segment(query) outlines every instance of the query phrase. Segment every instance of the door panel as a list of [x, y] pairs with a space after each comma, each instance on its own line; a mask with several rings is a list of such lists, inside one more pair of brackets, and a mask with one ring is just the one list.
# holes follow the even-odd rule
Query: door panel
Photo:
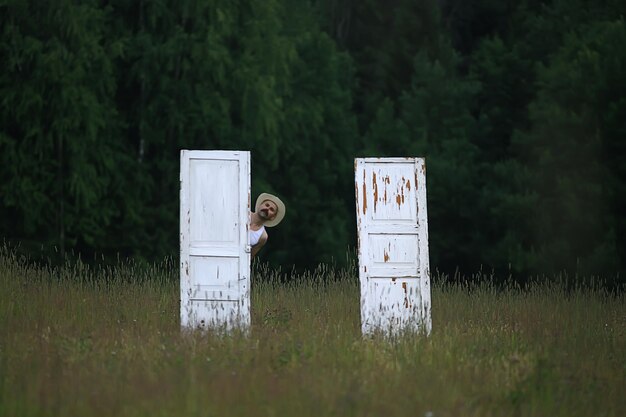
[[417, 219], [414, 179], [414, 165], [410, 163], [398, 163], [370, 162], [363, 165], [364, 184], [370, 192], [365, 192], [370, 208], [367, 212], [369, 225], [401, 224], [403, 223], [414, 224]]
[[236, 247], [239, 243], [239, 197], [238, 190], [240, 186], [239, 169], [240, 160], [228, 160], [191, 158], [190, 163], [190, 189], [194, 191], [190, 194], [191, 222], [190, 233], [192, 246], [226, 246], [223, 244], [229, 244]]
[[392, 333], [408, 329], [416, 329], [413, 323], [418, 324], [421, 318], [422, 308], [421, 284], [419, 279], [384, 279], [370, 278], [366, 283], [368, 300], [365, 304], [365, 313], [367, 318], [368, 332], [377, 331]]
[[419, 265], [419, 258], [414, 255], [419, 253], [418, 236], [415, 234], [384, 234], [368, 233], [369, 245], [369, 260], [373, 266], [389, 267], [400, 266], [406, 267], [411, 266], [416, 268], [415, 274], [417, 274], [417, 268]]
[[[235, 327], [241, 327], [240, 307], [238, 301], [202, 300], [190, 300], [185, 319], [188, 323], [193, 323], [193, 328], [197, 329], [218, 328], [224, 328], [231, 329]], [[237, 323], [237, 326], [228, 324]], [[190, 328], [192, 326], [184, 326]]]
[[235, 301], [239, 299], [239, 265], [240, 261], [238, 257], [226, 257], [214, 256], [210, 257], [194, 256], [190, 256], [190, 265], [192, 280], [192, 291], [190, 295], [190, 300], [224, 300]]

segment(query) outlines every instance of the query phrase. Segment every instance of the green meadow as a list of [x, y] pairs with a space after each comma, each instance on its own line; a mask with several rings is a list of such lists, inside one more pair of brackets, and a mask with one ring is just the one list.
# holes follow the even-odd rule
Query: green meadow
[[379, 337], [363, 338], [360, 333], [358, 280], [352, 267], [345, 270], [322, 266], [304, 274], [292, 273], [287, 283], [280, 280], [286, 275], [262, 265], [255, 265], [252, 292], [252, 326], [249, 335], [181, 332], [179, 327], [178, 270], [174, 261], [142, 267], [129, 261], [99, 268], [76, 262], [58, 268], [38, 267], [5, 251], [0, 256], [0, 416], [428, 416], [622, 416], [626, 407], [626, 302], [624, 293], [613, 293], [598, 286], [567, 287], [557, 279], [538, 280], [523, 289], [513, 284], [501, 287], [476, 279], [452, 283], [435, 276], [432, 295], [432, 335], [406, 334], [392, 340]]

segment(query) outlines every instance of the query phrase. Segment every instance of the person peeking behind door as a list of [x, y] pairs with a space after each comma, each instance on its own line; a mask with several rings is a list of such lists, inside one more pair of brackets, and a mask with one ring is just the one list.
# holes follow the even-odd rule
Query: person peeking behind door
[[255, 211], [250, 214], [250, 224], [248, 236], [249, 244], [251, 247], [251, 254], [253, 258], [267, 241], [268, 237], [266, 227], [273, 227], [279, 224], [285, 216], [286, 209], [284, 203], [277, 197], [271, 194], [266, 193], [262, 193], [257, 198], [255, 207]]

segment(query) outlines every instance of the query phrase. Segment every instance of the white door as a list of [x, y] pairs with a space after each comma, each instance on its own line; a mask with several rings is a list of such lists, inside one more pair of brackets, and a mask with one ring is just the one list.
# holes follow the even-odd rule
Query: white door
[[248, 328], [250, 321], [250, 304], [249, 300], [250, 278], [250, 250], [247, 239], [250, 205], [250, 153], [246, 151], [199, 151], [181, 150], [180, 191], [180, 280], [181, 326], [193, 328], [217, 327], [228, 329], [235, 327]]
[[361, 292], [361, 319], [363, 335], [377, 331], [394, 334], [406, 330], [431, 332], [430, 289], [425, 172], [424, 158], [356, 158], [355, 163], [355, 182], [359, 251], [359, 273]]

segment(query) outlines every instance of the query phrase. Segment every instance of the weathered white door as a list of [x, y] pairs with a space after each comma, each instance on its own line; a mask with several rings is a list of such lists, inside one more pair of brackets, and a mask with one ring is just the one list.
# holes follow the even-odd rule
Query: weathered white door
[[394, 334], [406, 330], [431, 332], [430, 291], [425, 171], [424, 158], [356, 158], [355, 163], [355, 182], [359, 251], [359, 273], [361, 292], [361, 318], [363, 335], [377, 331]]
[[180, 177], [180, 278], [181, 326], [193, 328], [218, 327], [228, 329], [235, 327], [248, 328], [250, 321], [249, 289], [250, 285], [250, 250], [247, 239], [250, 205], [250, 153], [246, 151], [198, 151], [182, 150]]

